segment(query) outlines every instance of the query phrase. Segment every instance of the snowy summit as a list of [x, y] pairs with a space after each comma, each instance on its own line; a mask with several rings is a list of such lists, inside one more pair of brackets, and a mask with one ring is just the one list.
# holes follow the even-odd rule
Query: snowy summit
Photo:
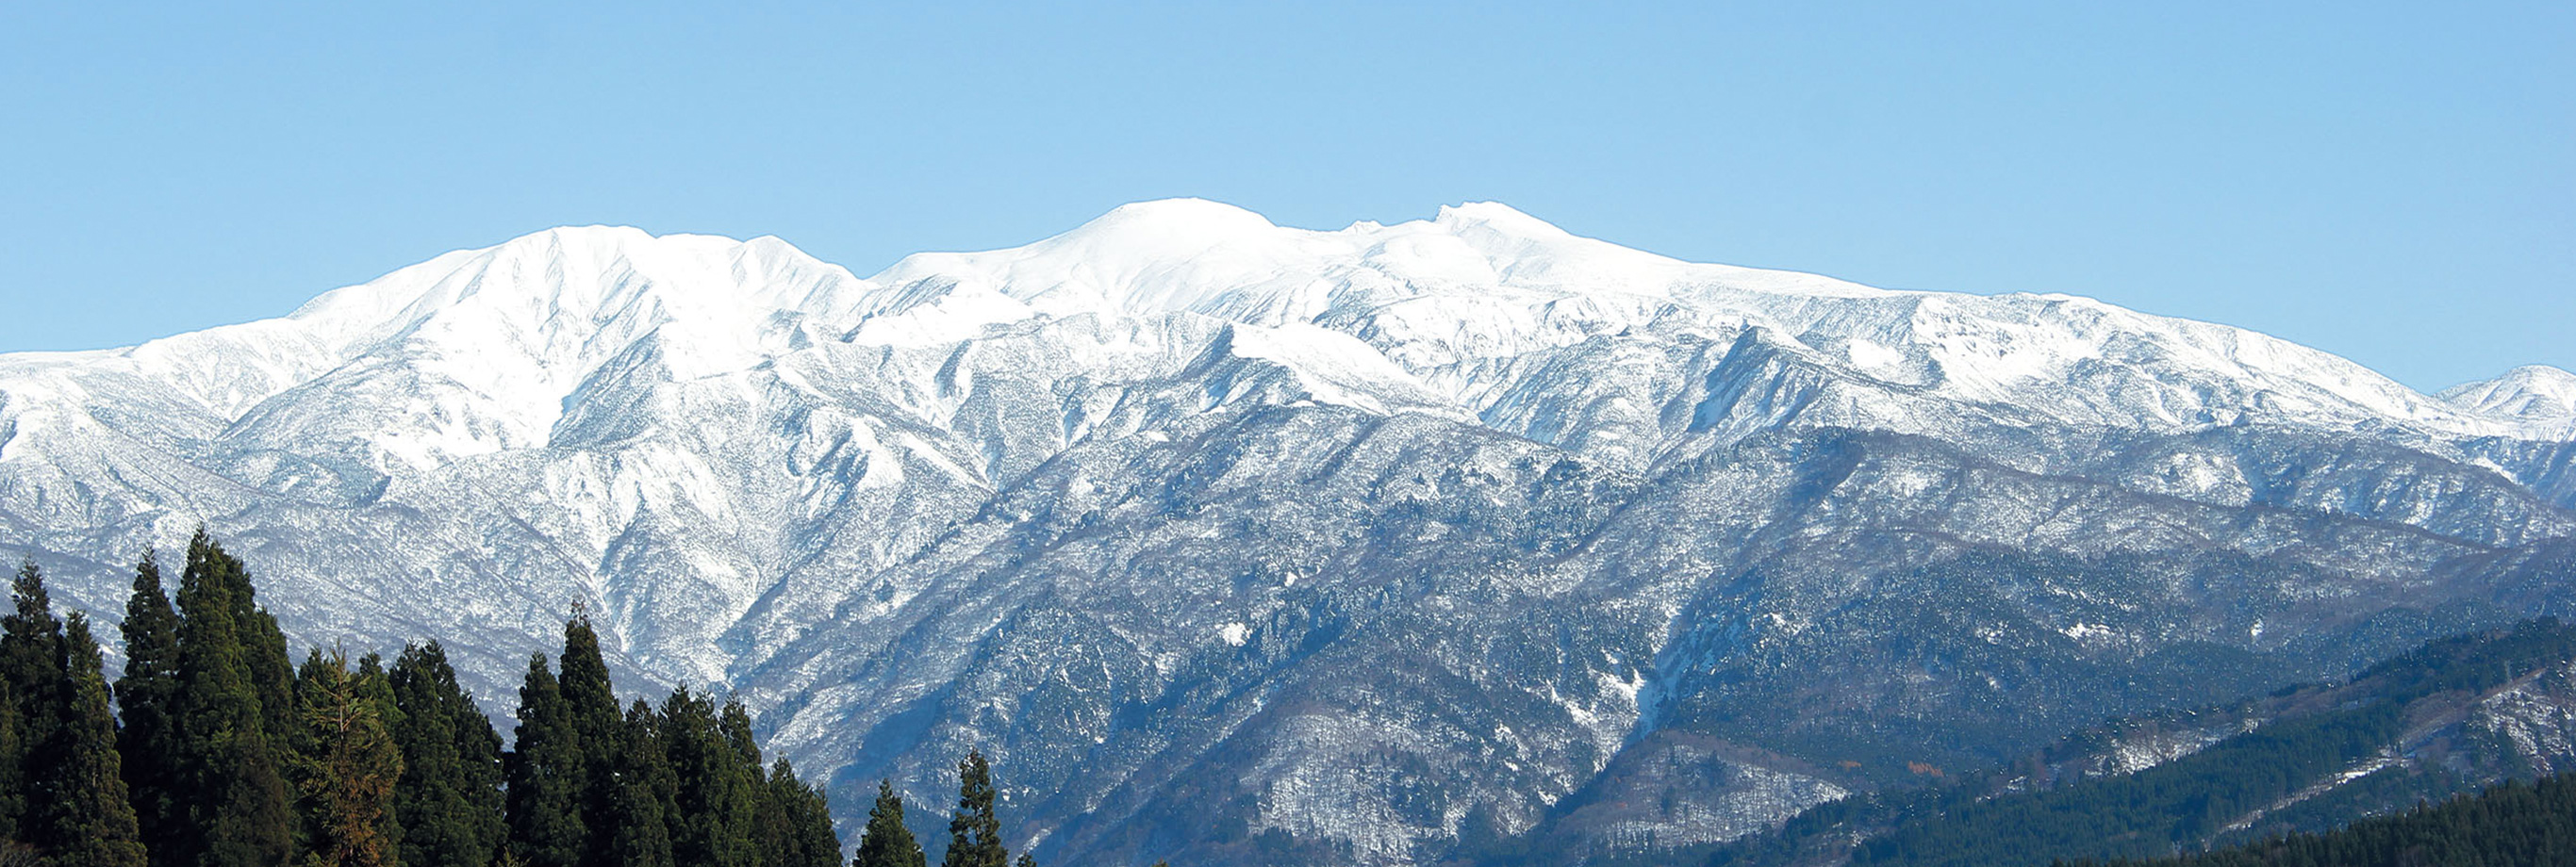
[[[2537, 366], [2428, 397], [2336, 356], [2239, 328], [2142, 314], [2080, 297], [1881, 290], [1813, 275], [1679, 261], [1576, 235], [1497, 203], [1449, 206], [1429, 220], [1304, 231], [1216, 201], [1185, 199], [1128, 204], [1061, 235], [1003, 251], [917, 254], [865, 279], [783, 242], [566, 227], [442, 256], [319, 297], [290, 315], [96, 352], [0, 354], [0, 525], [53, 575], [65, 605], [114, 614], [136, 553], [209, 525], [252, 565], [290, 635], [380, 649], [439, 635], [491, 708], [574, 602], [595, 612], [622, 672], [741, 691], [798, 766], [847, 780], [927, 780], [964, 745], [1093, 744], [1079, 755], [1023, 746], [1011, 765], [1059, 799], [1030, 807], [1055, 854], [1125, 858], [1142, 829], [1196, 827], [1146, 806], [1177, 779], [1260, 781], [1208, 801], [1251, 835], [1272, 831], [1377, 865], [1440, 858], [1466, 812], [1419, 815], [1362, 769], [1388, 749], [1418, 757], [1459, 806], [1517, 833], [1638, 745], [1692, 737], [1677, 709], [1764, 682], [1735, 651], [1824, 640], [1819, 622], [1908, 594], [1921, 564], [2019, 551], [2067, 575], [2064, 600], [2008, 599], [2028, 620], [1977, 627], [2118, 668], [2189, 641], [2269, 653], [2323, 643], [2384, 608], [2470, 602], [2402, 593], [2471, 593], [2501, 612], [2535, 546], [2576, 534], [2576, 376]], [[1673, 839], [1720, 840], [1767, 816], [1849, 791], [1814, 759], [1771, 767], [1731, 764], [1728, 810], [1652, 820]], [[2145, 586], [2272, 593], [2251, 630], [2183, 599], [2086, 609], [2084, 562]], [[2110, 711], [2077, 695], [2030, 698], [2090, 723]]]

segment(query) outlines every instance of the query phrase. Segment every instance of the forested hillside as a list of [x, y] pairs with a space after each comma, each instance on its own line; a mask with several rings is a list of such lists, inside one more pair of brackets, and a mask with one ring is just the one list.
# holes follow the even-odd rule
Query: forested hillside
[[[404, 647], [393, 659], [316, 646], [291, 666], [287, 639], [258, 600], [246, 566], [201, 532], [190, 544], [173, 595], [154, 556], [138, 562], [122, 631], [125, 672], [111, 683], [87, 617], [56, 617], [39, 569], [21, 567], [0, 633], [0, 863], [126, 867], [173, 865], [454, 865], [458, 867], [831, 867], [843, 853], [823, 796], [783, 759], [766, 766], [749, 716], [740, 703], [679, 688], [657, 703], [617, 696], [591, 620], [579, 611], [564, 625], [561, 652], [529, 659], [509, 748], [434, 641]], [[2564, 779], [2517, 783], [2572, 758], [2515, 744], [2555, 737], [2498, 708], [2523, 707], [2564, 724], [2576, 670], [2576, 628], [2547, 619], [2430, 643], [2337, 684], [2289, 688], [2237, 706], [2119, 723], [2084, 733], [2022, 763], [1945, 785], [1856, 796], [1810, 810], [1776, 831], [1715, 851], [1712, 866], [1811, 864], [1991, 865], [2106, 858], [2114, 865], [2527, 864], [2568, 857], [2576, 795]], [[957, 763], [960, 798], [943, 847], [943, 867], [1008, 866], [991, 767], [979, 752]], [[892, 786], [879, 784], [853, 867], [925, 867], [927, 860]], [[2104, 757], [2154, 739], [2237, 729], [2135, 773], [2108, 767]], [[2500, 778], [2488, 791], [2325, 834], [2301, 833], [2475, 789]], [[1492, 853], [1489, 863], [1549, 863], [1544, 852]], [[2178, 861], [2129, 861], [2210, 847], [2222, 848]]]
[[[2143, 861], [2122, 859], [2107, 862], [2107, 867], [2412, 867], [2417, 864], [2450, 867], [2517, 867], [2576, 863], [2576, 778], [2562, 775], [2542, 779], [2532, 785], [2513, 779], [2473, 796], [2462, 795], [2437, 805], [2425, 804], [2402, 815], [2364, 819], [2347, 828], [2320, 834], [2294, 834], [2197, 855]], [[2061, 867], [2102, 867], [2101, 861], [2060, 862]]]
[[[150, 553], [137, 566], [122, 631], [126, 669], [112, 684], [101, 670], [102, 649], [84, 614], [57, 619], [39, 568], [20, 568], [0, 645], [0, 864], [64, 867], [492, 867], [836, 867], [843, 853], [824, 796], [783, 758], [766, 767], [747, 712], [735, 701], [678, 689], [656, 704], [635, 697], [621, 707], [589, 617], [578, 612], [566, 623], [558, 656], [533, 655], [519, 697], [511, 749], [458, 680], [442, 646], [434, 640], [405, 647], [393, 658], [316, 647], [291, 666], [286, 637], [260, 603], [244, 564], [200, 531], [189, 545], [174, 598]], [[1005, 867], [990, 768], [979, 753], [959, 763], [960, 803], [952, 824], [947, 867]], [[882, 789], [859, 846], [858, 867], [922, 867], [925, 855], [904, 824], [901, 799]]]
[[[2539, 722], [2565, 727], [2565, 687], [2576, 656], [2576, 628], [2546, 618], [2501, 630], [2441, 640], [2367, 669], [2344, 684], [2290, 688], [2240, 706], [2119, 724], [2079, 736], [2022, 763], [1947, 785], [1853, 797], [1810, 810], [1776, 831], [1716, 851], [1713, 865], [1827, 864], [1979, 865], [2040, 864], [2055, 859], [2164, 856], [2274, 834], [2318, 830], [2476, 788], [2489, 782], [2544, 774], [2566, 759], [2524, 730], [2515, 708], [2538, 707]], [[2243, 729], [2135, 773], [2102, 772], [2097, 757], [2150, 739]]]

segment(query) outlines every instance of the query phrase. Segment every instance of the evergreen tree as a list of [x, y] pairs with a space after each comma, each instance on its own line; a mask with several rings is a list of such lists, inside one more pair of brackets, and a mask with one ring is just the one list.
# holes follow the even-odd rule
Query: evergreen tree
[[[282, 633], [274, 617], [256, 603], [256, 592], [245, 565], [208, 539], [205, 544], [208, 578], [224, 585], [247, 673], [261, 703], [266, 731], [272, 734], [291, 731], [298, 725], [295, 695], [295, 670]], [[191, 541], [192, 565], [199, 546]], [[207, 539], [204, 529], [198, 530], [198, 539]]]
[[13, 588], [14, 612], [0, 622], [0, 695], [7, 697], [1, 713], [0, 764], [8, 778], [5, 809], [10, 838], [25, 844], [57, 864], [120, 864], [141, 853], [115, 747], [114, 720], [107, 703], [95, 642], [85, 617], [74, 614], [70, 636], [52, 613], [40, 571], [30, 562], [20, 569]]
[[514, 749], [505, 757], [507, 853], [527, 867], [580, 867], [589, 842], [588, 826], [582, 815], [582, 802], [589, 779], [581, 733], [574, 725], [558, 682], [542, 653], [533, 655], [522, 687]]
[[978, 750], [970, 750], [969, 756], [959, 763], [960, 789], [959, 802], [950, 822], [951, 842], [943, 861], [943, 867], [1009, 867], [1009, 856], [1000, 838], [1000, 830], [995, 811], [996, 792], [991, 781], [989, 764]]
[[138, 564], [121, 630], [126, 650], [125, 674], [114, 684], [121, 727], [117, 743], [142, 839], [158, 865], [176, 864], [169, 856], [179, 850], [180, 825], [185, 821], [175, 797], [180, 757], [174, 713], [179, 674], [178, 618], [165, 591], [155, 555], [148, 549]]
[[177, 602], [182, 617], [179, 635], [179, 685], [175, 702], [180, 760], [174, 800], [185, 815], [168, 863], [224, 867], [273, 867], [286, 861], [294, 843], [294, 814], [268, 724], [273, 716], [262, 705], [263, 686], [254, 681], [252, 657], [265, 653], [267, 640], [246, 648], [235, 592], [248, 584], [244, 570], [200, 529], [190, 544]]
[[293, 766], [304, 799], [305, 855], [299, 862], [310, 867], [391, 867], [398, 859], [399, 845], [392, 814], [394, 789], [401, 775], [400, 752], [383, 717], [385, 704], [366, 683], [365, 672], [352, 672], [344, 655], [335, 652], [326, 657], [316, 648], [298, 673], [295, 689], [299, 726], [294, 740], [299, 751]]
[[20, 711], [29, 715], [31, 725], [39, 714], [47, 719], [58, 719], [63, 698], [54, 684], [66, 669], [62, 623], [51, 613], [49, 596], [39, 568], [32, 561], [22, 564], [12, 586], [13, 613], [0, 620], [0, 678], [19, 688]]
[[26, 725], [17, 710], [17, 690], [6, 679], [0, 679], [0, 860], [6, 860], [21, 844], [21, 829], [27, 808], [25, 762], [28, 750]]
[[[2472, 796], [2463, 794], [2439, 804], [2420, 803], [2408, 813], [2361, 819], [2344, 828], [2323, 833], [2295, 833], [2202, 853], [2142, 860], [2116, 858], [2106, 862], [2117, 867], [2422, 867], [2519, 867], [2576, 863], [2576, 774], [2563, 774], [2529, 783], [2510, 779]], [[2102, 862], [2086, 859], [2052, 861], [2064, 867], [2092, 867]]]
[[[54, 619], [40, 571], [31, 564], [18, 570], [11, 614], [0, 618], [0, 863], [28, 859], [55, 867], [248, 867], [370, 865], [561, 867], [823, 867], [837, 863], [838, 847], [825, 798], [782, 759], [764, 773], [747, 711], [681, 690], [659, 711], [642, 700], [620, 714], [596, 633], [585, 615], [567, 622], [560, 680], [536, 654], [522, 690], [516, 748], [508, 753], [436, 644], [408, 648], [389, 671], [380, 658], [312, 652], [300, 670], [285, 665], [285, 638], [256, 599], [248, 571], [200, 529], [191, 540], [174, 600], [151, 551], [138, 562], [122, 630], [127, 652], [125, 676], [110, 689], [87, 618]], [[1001, 864], [988, 769], [977, 754], [961, 766], [961, 826]], [[923, 867], [923, 859], [892, 801], [893, 835], [871, 822], [876, 852], [896, 852], [895, 867]]]
[[398, 861], [403, 828], [398, 818], [398, 794], [392, 791], [400, 786], [400, 745], [393, 737], [393, 730], [402, 725], [401, 713], [392, 693], [389, 679], [380, 654], [370, 652], [360, 658], [354, 672], [356, 693], [384, 730], [396, 771], [388, 786], [385, 809], [379, 815], [375, 836], [388, 842], [388, 858]]
[[736, 742], [718, 719], [713, 701], [681, 687], [668, 697], [659, 716], [663, 727], [661, 743], [676, 784], [675, 809], [670, 818], [674, 854], [682, 863], [715, 867], [746, 867], [754, 862], [753, 824], [763, 786], [756, 765], [746, 768]]
[[393, 733], [404, 760], [404, 773], [396, 788], [394, 813], [401, 823], [401, 861], [407, 867], [487, 867], [500, 848], [504, 829], [500, 739], [488, 720], [461, 687], [440, 643], [434, 642], [406, 647], [387, 674], [388, 685], [399, 713]]
[[0, 713], [0, 838], [32, 842], [43, 835], [33, 822], [29, 792], [43, 778], [39, 772], [45, 758], [42, 748], [53, 739], [53, 730], [67, 714], [66, 669], [61, 622], [54, 617], [39, 568], [31, 560], [19, 567], [12, 589], [14, 611], [0, 620], [0, 699], [5, 699], [6, 711]]
[[86, 617], [78, 612], [69, 615], [65, 642], [70, 700], [47, 752], [56, 758], [42, 783], [44, 832], [36, 841], [51, 853], [53, 867], [142, 867], [147, 862], [116, 748], [116, 730], [97, 645]]
[[822, 791], [799, 780], [790, 761], [780, 758], [774, 763], [765, 784], [754, 846], [757, 867], [838, 867], [840, 842], [832, 827], [828, 807]]
[[587, 614], [578, 612], [565, 624], [563, 649], [559, 657], [560, 686], [567, 713], [585, 738], [588, 754], [598, 767], [605, 767], [612, 762], [624, 720], [593, 624]]
[[606, 863], [625, 867], [670, 867], [681, 862], [696, 865], [707, 862], [675, 860], [671, 828], [671, 794], [676, 787], [661, 739], [662, 722], [650, 705], [638, 698], [624, 717], [622, 735], [608, 778], [611, 788], [607, 801], [607, 834]]
[[[731, 772], [738, 785], [733, 796], [723, 803], [728, 815], [727, 821], [748, 864], [760, 860], [757, 838], [761, 812], [767, 807], [764, 761], [747, 712], [737, 699], [728, 698], [719, 712], [718, 727], [730, 752]], [[837, 851], [832, 859], [837, 867]]]
[[868, 808], [868, 826], [858, 833], [858, 856], [850, 860], [850, 867], [927, 867], [927, 860], [922, 855], [922, 844], [912, 838], [912, 829], [904, 825], [904, 797], [894, 794], [894, 783], [879, 779], [876, 783], [876, 804]]
[[925, 855], [906, 825], [902, 800], [892, 789], [889, 781], [881, 780], [879, 792], [872, 807], [851, 867], [926, 867]]
[[626, 729], [596, 633], [586, 612], [576, 611], [565, 627], [563, 649], [558, 659], [560, 687], [565, 718], [576, 733], [579, 812], [588, 834], [579, 863], [583, 867], [618, 867], [610, 856], [618, 830], [613, 819], [620, 787], [612, 777], [626, 737]]

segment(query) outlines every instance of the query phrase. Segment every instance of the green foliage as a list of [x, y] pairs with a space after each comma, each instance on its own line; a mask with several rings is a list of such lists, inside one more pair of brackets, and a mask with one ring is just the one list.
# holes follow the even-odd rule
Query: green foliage
[[29, 562], [18, 571], [13, 588], [14, 611], [0, 622], [0, 762], [1, 840], [58, 867], [74, 865], [141, 865], [144, 857], [116, 748], [116, 731], [97, 646], [85, 615], [72, 614], [68, 625], [54, 617], [40, 570]]
[[593, 769], [604, 769], [613, 762], [626, 721], [616, 696], [593, 624], [586, 613], [578, 613], [565, 624], [564, 644], [558, 660], [560, 686], [568, 719], [583, 737], [587, 757]]
[[60, 716], [55, 712], [63, 698], [55, 681], [64, 670], [63, 624], [51, 613], [49, 595], [38, 567], [30, 561], [21, 565], [12, 587], [13, 612], [0, 620], [0, 677], [19, 690], [20, 711], [32, 718], [40, 714], [49, 719]]
[[168, 863], [228, 867], [273, 867], [286, 862], [293, 848], [295, 817], [268, 723], [283, 716], [269, 711], [262, 700], [273, 695], [282, 702], [290, 690], [269, 687], [269, 651], [282, 653], [283, 639], [245, 635], [274, 627], [273, 619], [243, 616], [243, 611], [256, 611], [245, 597], [249, 583], [245, 569], [200, 530], [190, 543], [177, 601], [180, 613], [178, 690], [175, 705], [179, 764], [174, 794], [187, 828], [173, 842]]
[[41, 812], [45, 833], [37, 839], [51, 852], [54, 867], [143, 867], [146, 857], [116, 746], [116, 727], [101, 666], [99, 649], [85, 615], [74, 613], [69, 616], [65, 641], [69, 698], [54, 741], [46, 750], [55, 758], [39, 788], [46, 806]]
[[[273, 616], [256, 603], [256, 591], [245, 564], [226, 553], [200, 530], [197, 536], [208, 539], [204, 547], [211, 580], [223, 582], [242, 654], [241, 659], [264, 714], [263, 727], [273, 741], [298, 726], [298, 707], [295, 696], [296, 673], [283, 634]], [[192, 565], [199, 546], [191, 544]]]
[[902, 800], [892, 789], [889, 781], [881, 780], [879, 792], [871, 809], [851, 867], [926, 867], [925, 855], [905, 823]]
[[[2344, 829], [2321, 834], [2296, 834], [2202, 854], [2151, 861], [2116, 860], [2109, 863], [2126, 867], [2408, 867], [2419, 864], [2452, 867], [2518, 867], [2522, 865], [2576, 864], [2576, 776], [2560, 775], [2530, 784], [2509, 780], [2476, 795], [2457, 797], [2439, 805], [2421, 805], [2406, 814], [2361, 820]], [[2093, 866], [2092, 860], [2058, 863]]]
[[599, 782], [607, 788], [600, 800], [605, 806], [604, 818], [607, 863], [629, 867], [670, 867], [678, 863], [699, 864], [707, 862], [677, 861], [671, 836], [672, 798], [677, 786], [662, 747], [662, 720], [649, 704], [638, 698], [623, 719], [617, 749], [608, 775]]
[[[178, 617], [164, 589], [156, 557], [148, 550], [138, 563], [121, 631], [127, 657], [123, 676], [114, 685], [122, 725], [117, 746], [124, 760], [124, 771], [142, 840], [151, 852], [177, 852], [177, 838], [186, 821], [176, 793], [181, 756], [175, 712], [179, 678]], [[164, 858], [155, 864], [174, 863]]]
[[[748, 712], [680, 689], [659, 710], [639, 699], [621, 714], [597, 635], [586, 615], [567, 621], [559, 679], [543, 653], [533, 656], [521, 693], [515, 749], [509, 752], [436, 643], [408, 646], [389, 669], [380, 658], [312, 650], [300, 670], [284, 664], [286, 640], [255, 598], [248, 571], [201, 529], [190, 542], [174, 605], [151, 553], [138, 562], [124, 625], [126, 676], [110, 686], [87, 618], [54, 619], [40, 571], [30, 563], [16, 575], [13, 613], [0, 618], [0, 864], [34, 863], [57, 867], [343, 867], [610, 867], [837, 867], [840, 848], [824, 796], [782, 760], [765, 771]], [[917, 846], [907, 867], [922, 867]]]
[[671, 817], [673, 849], [683, 863], [721, 867], [744, 867], [753, 861], [753, 818], [763, 788], [756, 757], [748, 765], [719, 720], [713, 702], [684, 688], [674, 691], [663, 704], [664, 748], [670, 772], [675, 776], [677, 810]]
[[531, 867], [595, 867], [672, 864], [742, 867], [839, 864], [839, 847], [823, 797], [781, 765], [785, 777], [765, 776], [747, 712], [734, 701], [722, 706], [685, 688], [674, 691], [658, 710], [638, 699], [622, 716], [615, 713], [615, 697], [596, 633], [586, 615], [567, 622], [560, 679], [552, 675], [542, 654], [533, 659], [522, 696], [516, 749], [507, 756], [506, 853]]
[[834, 830], [826, 799], [819, 787], [806, 784], [796, 774], [791, 763], [782, 757], [773, 764], [764, 789], [755, 839], [756, 867], [839, 867], [840, 842]]
[[386, 803], [387, 808], [378, 820], [376, 834], [388, 843], [388, 856], [398, 862], [403, 829], [397, 817], [400, 771], [400, 747], [392, 732], [405, 723], [392, 692], [389, 677], [380, 654], [371, 652], [360, 657], [353, 673], [358, 698], [384, 726], [396, 769]]
[[971, 750], [968, 756], [959, 762], [960, 792], [958, 805], [949, 824], [951, 839], [942, 867], [1007, 867], [1010, 858], [1001, 840], [999, 823], [995, 813], [996, 792], [992, 784], [989, 764], [979, 750]]
[[[770, 805], [764, 794], [763, 759], [746, 710], [735, 700], [729, 698], [718, 711], [717, 726], [730, 753], [728, 776], [738, 785], [728, 795], [715, 799], [725, 814], [724, 826], [748, 864], [773, 860], [774, 853], [758, 848], [758, 829]], [[832, 860], [838, 862], [837, 850]]]
[[27, 781], [24, 771], [25, 761], [28, 752], [26, 723], [16, 708], [16, 691], [6, 680], [0, 680], [0, 849], [19, 843], [25, 822]]
[[[0, 639], [0, 858], [58, 865], [337, 865], [826, 867], [839, 859], [826, 799], [783, 759], [765, 767], [747, 711], [682, 688], [656, 707], [638, 699], [621, 712], [597, 634], [586, 615], [567, 621], [559, 677], [539, 653], [521, 689], [516, 748], [508, 752], [435, 643], [407, 648], [388, 671], [378, 658], [313, 653], [300, 672], [284, 665], [285, 638], [256, 600], [247, 570], [201, 531], [191, 541], [174, 608], [152, 555], [139, 561], [125, 620], [126, 674], [113, 688], [124, 724], [120, 729], [87, 619], [55, 620], [39, 569], [21, 567]], [[1991, 784], [1881, 793], [1821, 806], [1793, 820], [1773, 844], [1721, 852], [1717, 863], [1752, 863], [1844, 854], [1857, 864], [2018, 864], [2051, 857], [2128, 857], [2204, 846], [2245, 815], [2385, 747], [2405, 723], [2410, 701], [2485, 690], [2534, 667], [2576, 659], [2576, 629], [2540, 620], [2512, 630], [2438, 641], [2357, 675], [2368, 696], [2293, 715], [2146, 772], [1999, 797]], [[2516, 784], [2330, 834], [2287, 836], [2159, 864], [2216, 867], [2244, 865], [2576, 863], [2576, 783], [2554, 778], [2533, 786]], [[976, 750], [962, 759], [945, 867], [1035, 867], [1031, 854], [1005, 851], [990, 763]], [[927, 867], [890, 783], [882, 782], [851, 867]], [[2372, 775], [2338, 791], [2378, 802], [2409, 792], [2395, 775]], [[1837, 854], [1797, 843], [1861, 828], [1882, 832]]]
[[405, 767], [395, 791], [395, 814], [401, 825], [401, 862], [408, 867], [487, 867], [501, 846], [504, 828], [500, 737], [458, 682], [440, 643], [407, 646], [386, 677], [399, 717], [394, 733]]
[[557, 660], [564, 721], [574, 733], [578, 756], [570, 772], [577, 788], [580, 817], [588, 835], [576, 863], [585, 867], [619, 867], [610, 856], [620, 834], [644, 834], [640, 829], [622, 829], [616, 824], [621, 788], [612, 778], [629, 735], [593, 625], [586, 612], [576, 612], [565, 627], [563, 648]]
[[13, 612], [0, 620], [0, 706], [0, 763], [0, 819], [0, 838], [32, 842], [43, 833], [31, 812], [37, 806], [26, 796], [43, 777], [35, 771], [59, 721], [65, 716], [66, 693], [62, 626], [50, 610], [49, 597], [38, 568], [31, 561], [20, 566], [12, 588]]
[[383, 676], [370, 665], [353, 672], [341, 653], [324, 654], [316, 648], [298, 673], [295, 691], [298, 712], [292, 774], [303, 797], [304, 847], [299, 864], [313, 867], [392, 867], [399, 857], [400, 832], [394, 818], [394, 794], [401, 775], [401, 754], [386, 718], [391, 703], [377, 693]]
[[508, 853], [527, 867], [579, 867], [590, 839], [581, 808], [589, 777], [581, 733], [573, 724], [559, 684], [543, 654], [533, 654], [520, 695], [515, 747], [505, 761], [507, 787], [505, 811]]
[[2522, 622], [2509, 629], [2468, 634], [2427, 642], [2423, 647], [2365, 669], [2354, 680], [2379, 682], [2385, 694], [2402, 702], [2446, 692], [2483, 690], [2502, 684], [2535, 667], [2576, 658], [2576, 628], [2546, 617]]

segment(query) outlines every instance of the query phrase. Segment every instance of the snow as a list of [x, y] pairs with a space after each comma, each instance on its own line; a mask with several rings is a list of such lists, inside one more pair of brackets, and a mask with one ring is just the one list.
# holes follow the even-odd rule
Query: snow
[[2544, 425], [2576, 423], [2576, 374], [2550, 366], [2531, 365], [2516, 368], [2495, 379], [2464, 384], [2439, 392], [2437, 398], [2451, 405], [2478, 414]]
[[[2576, 437], [2576, 375], [2537, 366], [2426, 398], [2345, 360], [2241, 329], [2144, 315], [2065, 294], [1987, 296], [1878, 290], [1812, 275], [1688, 263], [1578, 236], [1496, 202], [1442, 207], [1433, 219], [1321, 231], [1281, 227], [1242, 208], [1197, 198], [1126, 204], [1069, 232], [1025, 246], [984, 252], [915, 254], [865, 281], [770, 236], [742, 242], [702, 235], [651, 236], [630, 227], [565, 227], [437, 258], [315, 299], [288, 317], [153, 341], [114, 358], [10, 356], [13, 366], [118, 367], [168, 383], [226, 419], [367, 356], [391, 352], [453, 383], [426, 414], [452, 424], [381, 443], [392, 460], [418, 467], [520, 447], [552, 428], [571, 394], [617, 352], [658, 331], [657, 375], [692, 380], [757, 368], [814, 339], [896, 349], [951, 347], [1013, 324], [1089, 315], [1119, 320], [1189, 314], [1235, 323], [1238, 354], [1284, 362], [1316, 400], [1386, 414], [1437, 402], [1464, 416], [1515, 387], [1490, 377], [1525, 375], [1512, 361], [1609, 337], [1645, 341], [1763, 327], [1872, 377], [1911, 383], [1924, 374], [1935, 398], [2012, 405], [2064, 422], [2178, 431], [2231, 422], [2249, 412], [2340, 427], [2376, 420], [2441, 436]], [[1603, 429], [1605, 444], [1636, 434]]]
[[1900, 351], [1866, 339], [1857, 338], [1850, 341], [1847, 352], [1852, 363], [1862, 369], [1873, 370], [1897, 366], [1905, 360], [1904, 354]]
[[[1349, 450], [1404, 450], [1405, 426], [1457, 421], [1494, 443], [1548, 444], [1609, 474], [1642, 474], [1785, 428], [1857, 428], [1921, 434], [2018, 468], [2028, 431], [2191, 435], [2237, 423], [2336, 437], [2367, 437], [2528, 481], [2550, 471], [2527, 457], [2576, 439], [2576, 375], [2535, 366], [2426, 397], [2341, 358], [2239, 328], [2146, 315], [2074, 296], [1889, 291], [1807, 274], [1685, 262], [1576, 235], [1498, 203], [1457, 204], [1425, 220], [1301, 230], [1223, 203], [1188, 199], [1128, 204], [1064, 234], [1007, 250], [913, 255], [866, 279], [775, 238], [731, 239], [594, 226], [561, 228], [442, 256], [316, 298], [288, 315], [97, 352], [0, 354], [0, 518], [65, 562], [117, 563], [204, 520], [309, 545], [279, 544], [281, 602], [340, 615], [304, 624], [394, 646], [423, 632], [472, 636], [505, 678], [573, 599], [595, 606], [648, 678], [697, 681], [739, 674], [847, 619], [850, 642], [874, 641], [884, 620], [946, 600], [967, 567], [916, 560], [950, 535], [1005, 534], [1044, 520], [1066, 547], [1101, 543], [1080, 529], [1103, 512], [1154, 500], [1132, 486], [1156, 462], [1191, 459], [1228, 420], [1295, 406], [1290, 423], [1381, 425]], [[1660, 694], [1627, 651], [1540, 694], [1564, 709], [1561, 731], [1616, 752]], [[2104, 484], [2221, 506], [2250, 503], [2264, 468], [2222, 445], [2160, 452], [2101, 472]], [[1325, 799], [1351, 767], [1304, 764], [1264, 797], [1263, 825], [1350, 836], [1363, 851], [1398, 851], [1412, 838], [1342, 814]], [[1178, 671], [1213, 638], [1242, 647], [1270, 612], [1226, 599], [1183, 617], [1139, 656], [1156, 672]], [[2444, 517], [2435, 496], [2371, 491], [2284, 504], [2414, 522], [2555, 529], [2555, 514]], [[1947, 470], [1890, 465], [1863, 474], [1883, 503], [1935, 509], [1959, 491]], [[1302, 597], [1350, 577], [1332, 560], [1281, 565], [1272, 598]], [[1084, 454], [1102, 462], [1032, 506], [1000, 495]], [[1416, 493], [1506, 501], [1483, 481], [1529, 475], [1502, 465], [1462, 466], [1469, 488]], [[2089, 644], [2146, 641], [2104, 623], [2075, 622], [2063, 634]], [[804, 693], [820, 719], [867, 698], [818, 686]], [[1315, 734], [1361, 742], [1412, 723], [1380, 720]], [[1763, 633], [1808, 631], [1812, 612], [1769, 613]], [[789, 720], [798, 745], [836, 738], [829, 726]]]

